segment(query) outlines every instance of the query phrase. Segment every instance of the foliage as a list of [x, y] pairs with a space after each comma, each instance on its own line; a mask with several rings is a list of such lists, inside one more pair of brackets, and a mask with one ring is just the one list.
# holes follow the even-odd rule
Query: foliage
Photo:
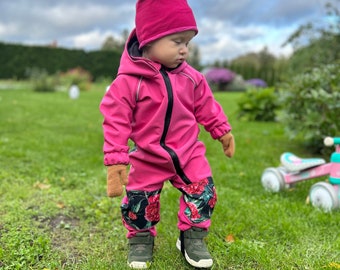
[[113, 51], [117, 50], [122, 51], [124, 47], [124, 43], [121, 43], [123, 42], [117, 40], [112, 36], [108, 36], [104, 42], [100, 50], [107, 51], [113, 50]]
[[[0, 242], [0, 269], [27, 269], [38, 264], [40, 260], [49, 258], [42, 258], [50, 252], [50, 239], [45, 235], [43, 235], [37, 230], [33, 227], [34, 232], [32, 230], [32, 226], [28, 226], [31, 224], [23, 224], [19, 227], [8, 226], [9, 224], [6, 225], [2, 228], [2, 232]], [[1, 267], [1, 259], [9, 262], [5, 267]]]
[[242, 76], [237, 74], [234, 78], [226, 87], [226, 91], [231, 91], [229, 92], [238, 91], [246, 91], [248, 86], [249, 86], [244, 80]]
[[201, 61], [201, 56], [199, 48], [195, 43], [191, 42], [190, 44], [189, 42], [189, 55], [187, 61], [189, 64], [198, 70], [202, 69], [202, 67], [200, 63]]
[[232, 82], [235, 77], [236, 74], [230, 70], [225, 68], [216, 67], [212, 67], [207, 69], [203, 73], [212, 90], [214, 91], [218, 90], [220, 91], [224, 91], [226, 90], [228, 85]]
[[254, 88], [249, 88], [242, 96], [238, 102], [238, 117], [243, 120], [252, 121], [274, 121], [276, 116], [276, 111], [279, 107], [278, 101], [278, 97], [273, 88], [266, 88], [262, 89]]
[[111, 35], [107, 37], [101, 47], [101, 50], [107, 50], [123, 52], [125, 44], [128, 38], [130, 33], [129, 31], [130, 30], [124, 29], [119, 37], [111, 36]]
[[26, 69], [38, 68], [37, 69], [46, 71], [49, 76], [61, 72], [66, 72], [71, 69], [78, 67], [88, 71], [95, 81], [98, 77], [108, 77], [113, 78], [117, 73], [121, 53], [113, 50], [93, 51], [87, 52], [83, 50], [75, 50], [60, 48], [54, 48], [39, 46], [28, 46], [13, 44], [0, 43], [0, 79], [28, 79]]
[[64, 73], [60, 73], [59, 76], [58, 74], [60, 83], [68, 88], [72, 85], [76, 85], [78, 86], [80, 90], [84, 91], [85, 90], [89, 90], [91, 86], [91, 83], [92, 79], [91, 74], [87, 71], [80, 67], [78, 67], [76, 68], [71, 69]]
[[37, 68], [32, 68], [27, 70], [27, 72], [28, 76], [32, 83], [33, 90], [39, 92], [52, 92], [56, 91], [57, 85], [56, 77], [48, 75], [48, 73], [44, 70]]
[[[292, 33], [283, 46], [290, 44], [294, 47], [294, 52], [289, 62], [288, 71], [289, 76], [298, 74], [310, 68], [326, 64], [335, 63], [340, 57], [340, 11], [338, 6], [331, 2], [325, 4], [326, 16], [321, 16], [329, 19], [327, 20], [310, 22], [304, 25], [302, 25], [293, 33]], [[333, 2], [340, 2], [340, 0], [337, 0]]]
[[32, 68], [27, 70], [27, 74], [31, 82], [32, 87], [34, 91], [41, 92], [53, 92], [57, 90], [67, 90], [73, 85], [77, 85], [80, 90], [89, 90], [91, 86], [91, 74], [85, 70], [79, 67], [77, 67], [68, 71], [64, 73], [60, 73], [52, 75], [49, 75], [45, 70], [37, 68]]
[[287, 70], [290, 75], [295, 75], [303, 72], [313, 67], [318, 67], [318, 66], [336, 62], [340, 57], [340, 35], [335, 35], [325, 34], [317, 40], [311, 41], [309, 45], [298, 49], [295, 51], [289, 62], [289, 65]]
[[269, 52], [265, 46], [259, 53], [250, 53], [240, 56], [233, 60], [231, 62], [228, 66], [230, 69], [239, 74], [246, 80], [254, 78], [259, 78], [265, 81], [268, 85], [272, 86], [283, 77], [283, 73], [286, 66], [288, 60], [284, 58], [277, 58]]
[[340, 64], [329, 64], [318, 68], [314, 68], [309, 71], [294, 77], [291, 81], [287, 82], [281, 86], [281, 99], [283, 112], [281, 116], [282, 121], [290, 138], [303, 138], [306, 145], [315, 151], [320, 151], [323, 147], [322, 142], [324, 137], [329, 136], [339, 136], [340, 132], [340, 124], [339, 120], [340, 112]]

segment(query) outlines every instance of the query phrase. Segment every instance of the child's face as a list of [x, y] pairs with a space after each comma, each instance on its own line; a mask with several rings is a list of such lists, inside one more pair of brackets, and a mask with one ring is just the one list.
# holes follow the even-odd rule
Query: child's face
[[188, 56], [188, 45], [191, 39], [195, 36], [195, 32], [190, 30], [169, 35], [154, 41], [145, 47], [143, 52], [143, 56], [156, 62], [158, 62], [165, 66], [169, 68], [176, 68], [180, 64], [186, 60]]

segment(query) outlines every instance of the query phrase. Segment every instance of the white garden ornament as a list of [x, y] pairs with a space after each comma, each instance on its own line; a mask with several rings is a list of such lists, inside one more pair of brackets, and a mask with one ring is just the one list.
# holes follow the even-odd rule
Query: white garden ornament
[[75, 99], [79, 98], [80, 92], [79, 87], [76, 85], [72, 85], [69, 90], [69, 96], [71, 99]]

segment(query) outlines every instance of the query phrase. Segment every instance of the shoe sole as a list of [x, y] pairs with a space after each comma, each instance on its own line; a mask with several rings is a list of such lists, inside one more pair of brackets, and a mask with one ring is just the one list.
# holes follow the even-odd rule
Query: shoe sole
[[[197, 262], [191, 259], [188, 255], [185, 249], [184, 251], [184, 256], [186, 260], [190, 265], [195, 267], [198, 268], [210, 268], [213, 264], [213, 260], [211, 259], [203, 259]], [[176, 246], [179, 251], [181, 251], [181, 243], [180, 239], [177, 239]]]
[[137, 269], [145, 269], [149, 268], [150, 263], [148, 262], [142, 262], [134, 261], [130, 263], [128, 261], [128, 265], [130, 268]]

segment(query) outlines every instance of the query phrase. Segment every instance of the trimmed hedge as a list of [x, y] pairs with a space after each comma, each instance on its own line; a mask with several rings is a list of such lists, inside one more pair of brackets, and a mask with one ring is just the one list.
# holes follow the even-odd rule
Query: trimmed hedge
[[68, 49], [62, 48], [54, 48], [39, 46], [27, 46], [15, 44], [0, 43], [0, 79], [25, 79], [28, 77], [27, 70], [34, 68], [45, 70], [49, 74], [54, 74], [58, 72], [65, 72], [70, 69], [77, 67], [80, 67], [90, 72], [94, 80], [95, 80], [101, 77], [115, 77], [118, 69], [121, 53], [117, 51], [93, 51], [87, 52], [83, 50]]

